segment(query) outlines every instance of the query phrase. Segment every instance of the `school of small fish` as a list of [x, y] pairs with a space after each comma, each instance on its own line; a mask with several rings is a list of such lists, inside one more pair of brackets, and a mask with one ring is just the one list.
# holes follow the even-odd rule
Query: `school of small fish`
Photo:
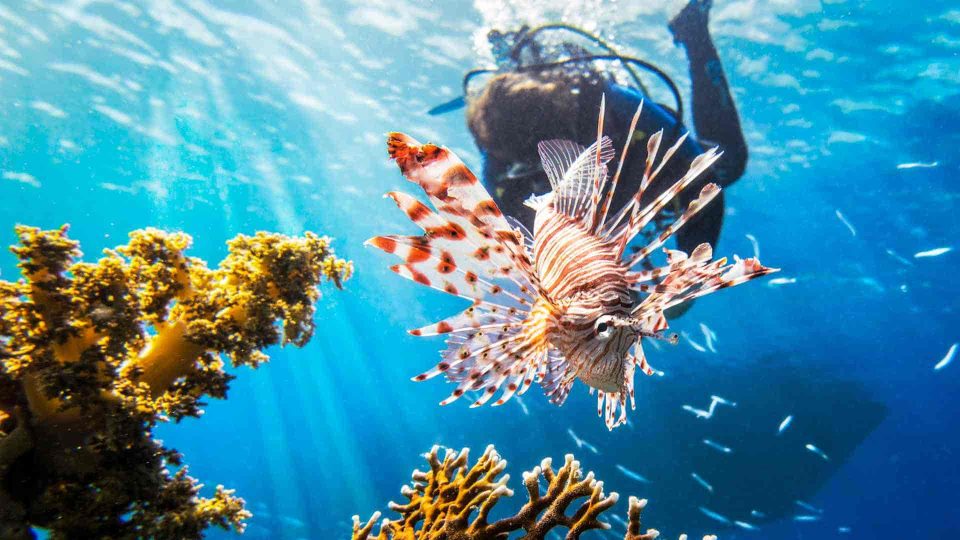
[[[705, 410], [688, 405], [683, 405], [683, 409], [699, 419], [710, 419], [716, 411], [718, 404], [736, 408], [737, 403], [716, 395], [712, 395], [710, 406]], [[820, 521], [824, 513], [823, 509], [817, 507], [803, 500], [794, 500], [795, 505], [804, 512], [796, 514], [789, 518], [796, 522], [811, 522]], [[726, 516], [701, 505], [698, 509], [706, 516], [722, 524], [735, 526], [745, 530], [760, 530], [758, 526], [752, 523]], [[712, 496], [715, 492], [715, 487], [695, 471], [690, 471], [690, 478]], [[710, 439], [703, 439], [703, 443], [710, 448], [724, 454], [732, 453], [733, 449]], [[790, 427], [794, 419], [794, 415], [787, 415], [782, 419], [777, 428], [776, 436], [780, 436]], [[829, 456], [817, 446], [807, 442], [805, 449], [826, 461], [830, 461]], [[762, 511], [754, 509], [748, 514], [752, 518], [763, 520], [768, 516]], [[617, 468], [627, 476], [631, 476], [632, 471], [623, 466], [618, 464]], [[955, 344], [947, 354], [948, 359], [953, 356], [960, 345]], [[844, 533], [851, 532], [848, 527], [839, 527], [837, 532]]]
[[[953, 246], [941, 246], [919, 251], [913, 254], [913, 259], [927, 259], [940, 257], [954, 251]], [[939, 167], [939, 160], [929, 162], [908, 162], [897, 164], [896, 168], [900, 170], [917, 169], [927, 169]], [[956, 353], [958, 344], [954, 343], [948, 350], [944, 357], [934, 365], [933, 371], [939, 371], [951, 363]], [[909, 267], [917, 266], [914, 262], [889, 248], [885, 248], [886, 254], [903, 265]], [[797, 283], [796, 278], [779, 277], [767, 280], [767, 286], [774, 287]], [[857, 237], [857, 232], [854, 226], [840, 210], [836, 208], [835, 215], [849, 231], [852, 236]], [[883, 288], [874, 278], [866, 277], [861, 280], [864, 284], [871, 286], [881, 292]], [[807, 445], [807, 449], [829, 461], [827, 456], [813, 445]], [[910, 290], [907, 284], [901, 284], [898, 288], [901, 292], [906, 293]], [[784, 430], [792, 417], [787, 417], [781, 425], [780, 432]], [[750, 234], [746, 236], [754, 243], [755, 238]]]
[[[720, 396], [712, 395], [709, 407], [704, 411], [685, 404], [682, 408], [700, 419], [710, 419], [715, 413], [719, 405], [737, 408], [737, 403]], [[760, 530], [758, 526], [752, 523], [726, 516], [701, 505], [700, 511], [709, 518], [725, 525], [731, 525], [746, 530]], [[790, 519], [796, 522], [813, 522], [821, 520], [824, 510], [800, 499], [793, 501], [804, 513], [795, 514]], [[652, 480], [620, 463], [614, 465], [623, 476], [638, 483], [649, 484]], [[598, 448], [577, 435], [572, 429], [567, 429], [568, 434], [579, 449], [584, 449], [599, 455]], [[708, 493], [712, 495], [716, 492], [715, 486], [695, 471], [691, 471], [688, 476]], [[703, 439], [703, 444], [725, 455], [733, 452], [731, 448], [709, 439]], [[779, 424], [776, 435], [782, 435], [793, 422], [793, 415], [786, 415]], [[831, 461], [828, 455], [815, 445], [807, 443], [805, 449], [826, 461]], [[752, 518], [764, 520], [768, 515], [754, 508], [748, 515]], [[838, 532], [843, 533], [850, 532], [850, 528], [840, 526]], [[955, 352], [958, 345], [954, 345], [948, 356]]]
[[[516, 222], [506, 218], [474, 174], [448, 148], [420, 143], [402, 133], [389, 134], [388, 151], [407, 179], [423, 189], [435, 209], [400, 191], [387, 194], [425, 234], [417, 236], [377, 236], [367, 243], [404, 260], [390, 269], [406, 278], [472, 302], [462, 313], [410, 332], [417, 336], [449, 335], [440, 363], [413, 379], [419, 382], [442, 374], [458, 387], [441, 404], [451, 403], [473, 389], [481, 394], [471, 406], [481, 406], [502, 390], [494, 405], [501, 405], [537, 381], [554, 404], [562, 405], [577, 378], [597, 393], [597, 410], [609, 430], [626, 422], [626, 400], [634, 407], [634, 372], [655, 373], [643, 354], [642, 340], [678, 341], [677, 335], [664, 333], [668, 326], [664, 311], [689, 300], [772, 273], [755, 258], [713, 259], [713, 248], [704, 242], [689, 253], [665, 248], [666, 265], [648, 269], [641, 267], [666, 241], [720, 193], [718, 185], [709, 183], [678, 217], [646, 246], [632, 252], [626, 247], [677, 196], [720, 158], [716, 147], [695, 158], [684, 175], [646, 205], [640, 201], [687, 136], [661, 153], [662, 130], [647, 139], [647, 160], [639, 189], [623, 208], [607, 216], [630, 143], [626, 144], [611, 179], [607, 165], [615, 156], [612, 141], [602, 134], [605, 103], [601, 103], [596, 142], [586, 149], [570, 141], [541, 141], [538, 151], [552, 191], [531, 197], [526, 204], [537, 212], [532, 235]], [[628, 132], [634, 134], [642, 103]]]

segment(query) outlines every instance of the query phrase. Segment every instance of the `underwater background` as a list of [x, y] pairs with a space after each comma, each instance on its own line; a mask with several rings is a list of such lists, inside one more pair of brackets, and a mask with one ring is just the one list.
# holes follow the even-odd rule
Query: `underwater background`
[[[356, 274], [343, 291], [329, 290], [318, 308], [318, 331], [307, 347], [270, 350], [271, 364], [257, 371], [238, 369], [227, 401], [211, 401], [203, 418], [159, 427], [157, 436], [184, 454], [192, 476], [237, 490], [253, 513], [245, 538], [349, 538], [352, 515], [384, 510], [433, 444], [480, 451], [491, 442], [508, 461], [514, 484], [543, 457], [573, 453], [613, 491], [651, 499], [643, 523], [668, 535], [717, 533], [722, 538], [946, 538], [958, 535], [960, 365], [932, 369], [960, 337], [958, 250], [916, 259], [914, 253], [955, 245], [959, 236], [960, 10], [950, 1], [715, 0], [710, 27], [736, 98], [751, 153], [746, 175], [726, 192], [727, 213], [718, 251], [749, 256], [756, 250], [783, 273], [703, 300], [670, 326], [685, 336], [678, 346], [647, 350], [648, 359], [665, 376], [637, 378], [637, 405], [629, 425], [608, 433], [582, 383], [558, 409], [537, 388], [499, 408], [438, 407], [452, 388], [438, 380], [416, 384], [409, 378], [434, 364], [443, 339], [415, 339], [404, 331], [436, 320], [466, 303], [397, 278], [386, 268], [394, 261], [361, 245], [373, 235], [414, 230], [382, 193], [410, 186], [386, 157], [384, 132], [398, 130], [451, 147], [478, 173], [481, 160], [459, 112], [429, 117], [426, 110], [459, 94], [463, 72], [488, 61], [481, 41], [487, 30], [556, 21], [578, 25], [665, 69], [689, 98], [686, 59], [671, 40], [665, 23], [683, 1], [475, 2], [227, 0], [0, 0], [0, 244], [13, 244], [16, 222], [52, 229], [67, 222], [89, 257], [125, 241], [127, 231], [148, 226], [184, 231], [194, 236], [193, 255], [217, 262], [229, 237], [262, 229], [294, 234], [309, 230], [331, 235], [338, 254], [355, 262]], [[701, 420], [682, 407], [708, 408], [712, 394], [737, 403]], [[703, 510], [755, 525], [758, 531], [728, 527]], [[15, 260], [0, 254], [0, 277], [15, 279]], [[715, 352], [705, 348], [703, 323], [716, 335]], [[732, 449], [727, 454], [703, 443], [704, 438]], [[710, 482], [712, 494], [690, 476], [692, 472]], [[824, 451], [828, 460], [805, 448], [808, 443]], [[625, 497], [613, 512], [625, 516]], [[211, 529], [210, 538], [234, 536]]]

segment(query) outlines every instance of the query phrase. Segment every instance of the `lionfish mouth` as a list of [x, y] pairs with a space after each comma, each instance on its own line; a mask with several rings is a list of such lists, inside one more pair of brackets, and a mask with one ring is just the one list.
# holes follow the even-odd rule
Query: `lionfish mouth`
[[621, 328], [628, 328], [640, 338], [647, 338], [666, 341], [673, 345], [677, 344], [680, 336], [676, 333], [665, 333], [662, 331], [650, 331], [648, 322], [635, 317], [613, 316], [610, 322], [613, 326]]

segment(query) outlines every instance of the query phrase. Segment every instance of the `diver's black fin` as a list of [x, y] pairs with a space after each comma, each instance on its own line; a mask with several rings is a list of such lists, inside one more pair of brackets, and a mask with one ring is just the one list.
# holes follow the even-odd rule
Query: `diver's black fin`
[[428, 112], [428, 114], [434, 116], [443, 114], [463, 108], [466, 104], [465, 100], [465, 96], [458, 96], [458, 97], [450, 101], [443, 103], [432, 108]]

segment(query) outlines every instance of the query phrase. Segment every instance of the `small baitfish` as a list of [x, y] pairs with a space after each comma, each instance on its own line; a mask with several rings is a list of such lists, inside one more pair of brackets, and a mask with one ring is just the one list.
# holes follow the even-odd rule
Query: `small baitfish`
[[[388, 152], [408, 180], [421, 186], [435, 209], [402, 192], [386, 194], [425, 232], [419, 236], [377, 236], [367, 242], [404, 260], [390, 269], [402, 276], [422, 284], [472, 301], [462, 313], [410, 332], [417, 336], [449, 335], [439, 364], [414, 378], [418, 382], [442, 374], [458, 387], [441, 404], [447, 404], [474, 390], [480, 393], [472, 406], [481, 406], [502, 390], [494, 404], [499, 406], [537, 381], [554, 404], [562, 405], [577, 378], [598, 393], [598, 411], [609, 429], [626, 422], [626, 399], [633, 405], [635, 368], [651, 376], [656, 371], [646, 363], [641, 344], [645, 338], [677, 342], [677, 336], [663, 334], [668, 325], [663, 311], [680, 303], [774, 272], [755, 259], [714, 260], [710, 244], [700, 244], [691, 254], [665, 248], [666, 265], [646, 270], [640, 265], [721, 192], [717, 184], [707, 184], [679, 217], [646, 246], [631, 254], [626, 246], [672, 200], [720, 158], [716, 147], [694, 159], [685, 175], [649, 203], [641, 206], [642, 196], [684, 140], [661, 152], [662, 131], [647, 140], [648, 157], [639, 190], [620, 211], [607, 215], [627, 152], [625, 147], [612, 178], [607, 173], [615, 152], [610, 138], [603, 136], [602, 103], [597, 141], [587, 149], [568, 141], [550, 140], [539, 144], [541, 161], [552, 191], [532, 197], [525, 203], [537, 212], [533, 234], [505, 216], [476, 177], [448, 148], [418, 142], [402, 133], [388, 135]], [[640, 113], [639, 109], [629, 132], [633, 133]]]

